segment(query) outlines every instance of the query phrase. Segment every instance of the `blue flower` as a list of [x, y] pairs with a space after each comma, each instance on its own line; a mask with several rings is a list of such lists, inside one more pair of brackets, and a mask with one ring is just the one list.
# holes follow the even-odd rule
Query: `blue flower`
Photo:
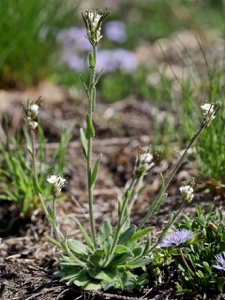
[[223, 254], [219, 254], [215, 255], [216, 261], [217, 259], [218, 264], [212, 266], [215, 268], [220, 270], [224, 270], [225, 272], [225, 252], [221, 253]]
[[189, 230], [185, 229], [182, 229], [182, 230], [171, 233], [170, 232], [164, 240], [160, 243], [160, 247], [171, 247], [169, 246], [177, 247], [189, 240], [193, 238], [194, 237], [194, 233]]
[[115, 21], [110, 21], [105, 24], [105, 29], [104, 27], [105, 34], [108, 39], [116, 42], [121, 43], [125, 42], [126, 38], [126, 34], [125, 27], [124, 23], [120, 21], [114, 20]]

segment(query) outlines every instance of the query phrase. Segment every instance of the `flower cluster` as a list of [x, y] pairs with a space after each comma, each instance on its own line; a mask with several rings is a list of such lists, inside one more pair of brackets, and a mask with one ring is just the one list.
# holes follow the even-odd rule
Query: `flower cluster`
[[183, 229], [175, 232], [169, 233], [165, 239], [160, 243], [160, 247], [168, 247], [172, 246], [174, 247], [178, 247], [194, 237], [194, 233], [189, 230], [185, 229]]
[[141, 148], [140, 150], [139, 148], [139, 152], [137, 156], [133, 172], [133, 176], [139, 177], [142, 175], [146, 175], [149, 170], [154, 166], [153, 157], [151, 153], [150, 154], [150, 149], [145, 149]]
[[39, 113], [39, 109], [41, 104], [41, 99], [40, 97], [35, 101], [30, 102], [28, 99], [26, 108], [24, 108], [26, 115], [26, 120], [28, 127], [30, 130], [34, 130], [36, 129], [38, 125], [37, 118]]
[[52, 192], [54, 196], [58, 196], [61, 192], [62, 189], [65, 185], [66, 181], [67, 180], [63, 178], [63, 177], [55, 175], [50, 175], [52, 176], [48, 177], [47, 181], [51, 184]]
[[105, 11], [96, 9], [95, 11], [91, 11], [87, 10], [83, 13], [82, 12], [83, 19], [85, 23], [87, 32], [87, 37], [90, 42], [92, 45], [96, 45], [102, 37], [101, 33], [101, 29], [102, 23], [105, 18], [109, 13], [106, 7]]
[[192, 187], [193, 186], [187, 185], [185, 186], [180, 187], [180, 189], [181, 195], [184, 201], [189, 203], [190, 202], [191, 202], [194, 197], [193, 193], [194, 191]]
[[205, 103], [205, 104], [201, 106], [201, 108], [203, 112], [204, 117], [203, 122], [209, 126], [215, 117], [215, 105], [210, 103]]

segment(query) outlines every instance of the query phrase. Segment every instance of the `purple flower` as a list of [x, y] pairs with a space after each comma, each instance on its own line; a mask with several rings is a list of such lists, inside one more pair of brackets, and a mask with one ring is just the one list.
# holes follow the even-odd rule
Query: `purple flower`
[[104, 31], [106, 36], [109, 40], [114, 41], [120, 43], [121, 43], [125, 42], [126, 38], [125, 26], [123, 22], [119, 21], [110, 21], [105, 24], [105, 26]]
[[117, 70], [128, 72], [132, 72], [136, 69], [138, 64], [136, 56], [131, 52], [124, 49], [118, 48], [119, 49], [111, 50], [103, 50], [98, 52], [97, 60], [97, 64], [96, 68], [99, 73], [103, 68], [103, 72], [107, 73], [108, 72], [113, 72]]
[[79, 72], [84, 70], [86, 67], [86, 61], [82, 57], [78, 56], [75, 54], [67, 50], [66, 52], [65, 50], [61, 56], [62, 63], [63, 62], [71, 69]]
[[62, 45], [65, 47], [74, 48], [83, 51], [91, 51], [92, 49], [92, 47], [86, 37], [86, 32], [85, 28], [73, 27], [69, 28], [71, 29], [60, 31], [57, 37], [57, 41]]
[[194, 237], [194, 233], [189, 230], [185, 229], [182, 229], [182, 230], [171, 233], [170, 232], [167, 236], [160, 244], [161, 247], [171, 247], [169, 246], [177, 247], [184, 243], [188, 240], [192, 239]]
[[214, 267], [214, 268], [225, 271], [225, 252], [221, 253], [223, 254], [219, 254], [215, 255], [216, 261], [217, 259], [218, 264], [212, 266]]

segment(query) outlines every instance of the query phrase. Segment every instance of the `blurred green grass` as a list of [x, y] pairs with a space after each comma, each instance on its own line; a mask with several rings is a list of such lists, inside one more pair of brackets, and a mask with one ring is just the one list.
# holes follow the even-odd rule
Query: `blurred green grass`
[[[81, 17], [76, 8], [78, 4], [76, 1], [51, 0], [47, 1], [41, 0], [32, 1], [28, 2], [23, 0], [0, 0], [0, 88], [25, 88], [26, 86], [33, 85], [42, 80], [57, 78], [56, 82], [68, 85], [73, 85], [73, 77], [68, 69], [61, 66], [59, 62], [60, 50], [56, 40], [57, 35], [61, 30], [68, 29], [73, 26], [83, 26]], [[130, 1], [129, 3], [121, 1], [117, 11], [112, 11], [109, 16], [109, 20], [115, 19], [120, 20], [125, 23], [127, 34], [127, 40], [122, 46], [131, 50], [135, 49], [141, 41], [153, 42], [163, 37], [167, 37], [174, 32], [186, 29], [192, 29], [197, 31], [211, 30], [214, 28], [220, 31], [222, 37], [225, 37], [224, 17], [225, 13], [224, 2], [221, 0], [210, 0], [206, 1], [194, 0], [172, 0], [168, 1], [160, 0], [155, 1]], [[54, 72], [59, 70], [69, 74], [64, 76], [69, 79], [65, 82], [63, 76], [54, 76]], [[117, 47], [118, 45], [102, 40], [101, 47]], [[117, 93], [117, 99], [112, 100], [121, 100], [129, 91], [122, 91]], [[139, 83], [136, 88], [143, 90]], [[104, 91], [108, 88], [103, 87]], [[141, 93], [137, 90], [137, 94]]]
[[0, 88], [25, 88], [26, 86], [33, 85], [46, 78], [50, 75], [53, 66], [56, 61], [57, 57], [58, 46], [56, 42], [56, 37], [59, 30], [70, 27], [76, 19], [76, 1], [73, 2], [73, 6], [62, 0], [37, 0], [33, 1], [15, 0], [1, 0], [0, 3]]

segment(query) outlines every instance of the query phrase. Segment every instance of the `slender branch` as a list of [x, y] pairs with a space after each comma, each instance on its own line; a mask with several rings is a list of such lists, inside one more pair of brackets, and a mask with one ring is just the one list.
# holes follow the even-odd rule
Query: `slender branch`
[[194, 272], [192, 270], [187, 262], [183, 253], [182, 249], [179, 247], [178, 249], [178, 253], [179, 253], [185, 265], [192, 276], [194, 278], [196, 278], [196, 276]]
[[202, 131], [207, 125], [206, 123], [203, 123], [199, 130], [198, 131], [191, 139], [183, 154], [167, 180], [165, 184], [161, 189], [157, 197], [154, 201], [153, 205], [150, 208], [143, 220], [139, 226], [139, 229], [143, 227], [150, 216], [151, 215], [152, 207], [154, 207], [154, 203], [158, 203], [157, 202], [165, 191], [169, 185], [170, 183], [177, 171], [183, 163], [185, 161], [187, 154], [188, 151], [197, 138], [198, 138]]

